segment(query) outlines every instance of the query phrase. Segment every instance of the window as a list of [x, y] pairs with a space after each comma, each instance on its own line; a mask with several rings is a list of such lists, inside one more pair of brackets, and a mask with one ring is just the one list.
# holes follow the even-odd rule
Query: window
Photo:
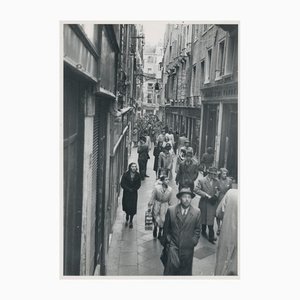
[[199, 25], [194, 25], [194, 36], [193, 40], [195, 43], [198, 39], [199, 31]]
[[87, 36], [90, 40], [91, 42], [95, 44], [95, 37], [96, 33], [95, 30], [95, 25], [91, 23], [85, 23], [80, 25], [82, 26], [82, 27]]
[[152, 91], [153, 87], [153, 83], [148, 83], [148, 89], [151, 89]]
[[204, 83], [205, 79], [205, 60], [202, 60], [200, 66], [201, 70], [200, 77], [200, 84], [202, 85]]
[[206, 78], [206, 82], [209, 82], [210, 80], [211, 66], [212, 50], [213, 49], [209, 49], [207, 53], [207, 67]]
[[218, 52], [218, 61], [216, 73], [216, 77], [220, 77], [224, 75], [225, 65], [225, 40], [223, 40], [223, 41], [219, 43]]
[[185, 74], [186, 67], [186, 63], [184, 62], [182, 62], [181, 73], [181, 77], [182, 79]]
[[236, 37], [234, 37], [228, 36], [227, 49], [225, 65], [225, 75], [232, 74], [233, 72], [233, 70], [234, 60], [237, 59], [237, 42]]
[[196, 65], [194, 65], [192, 71], [192, 89], [191, 87], [192, 92], [192, 96], [194, 96], [196, 92], [196, 85], [195, 87], [196, 83]]
[[189, 33], [190, 25], [188, 25], [187, 28], [187, 44], [191, 43], [190, 42], [190, 38]]
[[152, 72], [152, 68], [148, 68], [148, 73], [151, 73]]
[[147, 95], [147, 103], [152, 103], [152, 95], [153, 94], [149, 93]]

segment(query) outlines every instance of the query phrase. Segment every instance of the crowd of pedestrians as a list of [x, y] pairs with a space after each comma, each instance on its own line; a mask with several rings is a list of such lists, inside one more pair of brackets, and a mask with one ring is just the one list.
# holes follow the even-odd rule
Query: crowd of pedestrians
[[[156, 178], [151, 197], [148, 203], [148, 212], [153, 214], [153, 237], [158, 238], [164, 247], [161, 258], [165, 268], [164, 275], [191, 275], [194, 249], [201, 235], [214, 245], [219, 237], [217, 255], [216, 275], [237, 275], [237, 267], [236, 263], [237, 253], [237, 237], [235, 232], [230, 233], [230, 226], [237, 227], [236, 206], [237, 192], [232, 190], [232, 181], [228, 176], [228, 172], [225, 168], [217, 169], [214, 165], [214, 150], [209, 146], [199, 162], [194, 155], [194, 149], [190, 146], [190, 142], [184, 134], [179, 135], [170, 128], [163, 127], [161, 122], [152, 116], [136, 123], [132, 133], [133, 146], [137, 147], [138, 159], [138, 171], [135, 163], [130, 164], [128, 170], [122, 177], [121, 184], [124, 191], [122, 205], [126, 215], [125, 226], [133, 227], [132, 220], [136, 212], [138, 191], [142, 181], [149, 177], [147, 173], [147, 163], [152, 153], [154, 157], [154, 164], [153, 168]], [[178, 204], [171, 206], [172, 188], [169, 184], [173, 179], [178, 187]], [[196, 195], [200, 196], [198, 208], [191, 206], [192, 200]], [[214, 227], [215, 219], [217, 224], [217, 231], [215, 236]], [[230, 242], [230, 251], [226, 246]], [[176, 175], [174, 179], [173, 169]]]

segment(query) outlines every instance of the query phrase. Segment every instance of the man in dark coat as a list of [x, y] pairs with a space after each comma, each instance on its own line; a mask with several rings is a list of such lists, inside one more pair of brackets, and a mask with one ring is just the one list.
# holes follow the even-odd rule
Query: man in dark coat
[[200, 235], [200, 210], [191, 206], [191, 202], [195, 195], [190, 188], [184, 188], [176, 195], [180, 202], [178, 205], [169, 207], [166, 216], [164, 226], [162, 243], [166, 250], [167, 258], [164, 271], [164, 275], [192, 275], [192, 269], [194, 249], [198, 242]]
[[148, 155], [149, 148], [148, 150], [148, 145], [146, 145], [146, 139], [143, 135], [140, 139], [140, 141], [137, 152], [138, 152], [138, 159], [139, 169], [141, 177], [141, 180], [144, 180], [146, 175], [146, 170], [147, 162], [149, 158], [149, 153]]
[[194, 188], [194, 181], [197, 179], [198, 175], [198, 164], [197, 160], [193, 158], [193, 152], [191, 151], [187, 151], [186, 154], [184, 161], [180, 163], [178, 171], [176, 177], [176, 184], [179, 184], [179, 190], [183, 189], [182, 188], [182, 187], [187, 186], [191, 188], [192, 191]]
[[220, 190], [219, 180], [217, 178], [217, 168], [211, 166], [208, 171], [208, 175], [202, 179], [199, 180], [195, 189], [195, 193], [201, 196], [199, 203], [199, 207], [201, 212], [202, 236], [207, 237], [206, 231], [206, 227], [208, 226], [209, 232], [208, 240], [213, 244], [215, 244], [216, 239], [214, 235], [214, 228], [213, 230], [215, 215], [216, 217], [216, 212]]
[[209, 167], [211, 167], [213, 165], [214, 161], [214, 151], [212, 147], [208, 147], [207, 150], [208, 151], [204, 153], [201, 159], [200, 164], [201, 168], [203, 172], [203, 176], [206, 176], [208, 172]]
[[138, 192], [137, 192], [141, 185], [141, 180], [140, 175], [137, 171], [137, 168], [136, 163], [131, 163], [128, 168], [128, 171], [123, 174], [121, 181], [121, 186], [123, 189], [122, 207], [124, 212], [126, 213], [126, 221], [125, 226], [127, 226], [129, 220], [129, 227], [133, 229], [133, 218], [137, 211], [137, 206]]

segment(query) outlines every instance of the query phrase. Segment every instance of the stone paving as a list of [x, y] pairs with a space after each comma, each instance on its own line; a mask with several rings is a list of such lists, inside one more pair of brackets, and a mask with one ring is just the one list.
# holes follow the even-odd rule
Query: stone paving
[[[144, 218], [155, 180], [155, 175], [153, 168], [154, 159], [151, 151], [147, 167], [147, 173], [150, 177], [144, 180], [138, 194], [137, 214], [134, 218], [133, 223], [133, 230], [125, 226], [125, 214], [122, 210], [121, 200], [122, 198], [122, 191], [119, 198], [119, 203], [116, 220], [114, 225], [108, 254], [107, 273], [108, 276], [124, 275], [129, 276], [144, 276], [163, 275], [163, 266], [160, 260], [160, 255], [163, 248], [158, 240], [153, 238], [152, 231], [146, 231], [144, 227]], [[193, 275], [209, 276], [213, 275], [215, 263], [215, 254], [217, 245], [213, 245], [201, 236], [198, 244], [195, 249], [193, 264]], [[173, 204], [179, 203], [176, 197], [178, 189], [173, 178], [170, 184], [173, 190]], [[133, 148], [129, 162], [137, 162], [137, 149]], [[197, 196], [192, 200], [192, 205], [198, 207], [199, 197]]]

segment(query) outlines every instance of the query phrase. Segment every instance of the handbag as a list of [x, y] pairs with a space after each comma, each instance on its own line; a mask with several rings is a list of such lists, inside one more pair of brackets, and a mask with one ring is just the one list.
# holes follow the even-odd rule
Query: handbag
[[152, 230], [153, 228], [153, 223], [152, 212], [147, 210], [145, 213], [145, 230]]
[[219, 198], [215, 195], [213, 196], [210, 198], [209, 197], [209, 201], [211, 205], [215, 205], [217, 203], [218, 199]]

